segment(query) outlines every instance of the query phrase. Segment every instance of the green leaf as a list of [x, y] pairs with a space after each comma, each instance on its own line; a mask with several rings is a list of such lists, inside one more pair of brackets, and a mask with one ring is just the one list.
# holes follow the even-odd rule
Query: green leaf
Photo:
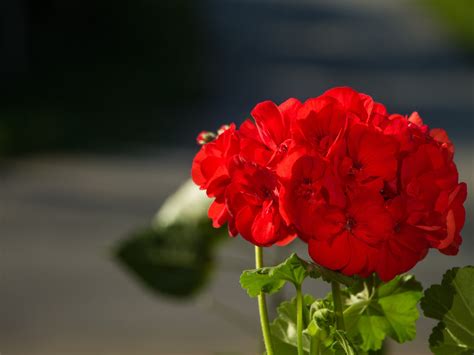
[[297, 350], [296, 346], [290, 345], [284, 342], [278, 338], [272, 336], [272, 341], [274, 349], [274, 354], [277, 355], [295, 355], [297, 354]]
[[[303, 348], [306, 354], [311, 351], [312, 342], [319, 344], [319, 354], [324, 355], [355, 355], [357, 352], [345, 332], [336, 329], [332, 300], [328, 299], [320, 300], [315, 300], [311, 295], [305, 295], [303, 302]], [[281, 303], [277, 310], [278, 315], [271, 325], [271, 332], [275, 344], [285, 344], [281, 348], [281, 355], [296, 354], [297, 348], [296, 319], [296, 297], [290, 301], [286, 301]], [[279, 355], [278, 346], [275, 346], [277, 355]]]
[[[296, 320], [296, 296], [290, 301], [285, 301], [280, 304], [277, 309], [277, 316], [271, 324], [271, 329], [272, 337], [275, 338], [284, 343], [294, 347], [294, 351], [296, 351], [297, 343]], [[303, 328], [307, 328], [309, 321], [311, 304], [316, 300], [310, 295], [304, 295], [303, 300]], [[305, 351], [309, 351], [310, 337], [307, 333], [303, 333], [303, 347]]]
[[178, 225], [172, 225], [165, 229], [158, 230], [151, 228], [139, 230], [118, 244], [114, 251], [116, 259], [119, 263], [147, 288], [159, 294], [181, 298], [192, 296], [206, 284], [214, 267], [214, 252], [216, 243], [222, 239], [223, 231], [213, 229], [209, 221], [205, 220], [198, 226]]
[[114, 255], [117, 261], [139, 281], [149, 289], [159, 294], [181, 298], [187, 297], [195, 294], [206, 284], [214, 266], [215, 248], [224, 238], [227, 233], [224, 228], [215, 229], [208, 218], [207, 213], [211, 200], [189, 179], [174, 193], [168, 197], [153, 219], [151, 226], [135, 232], [117, 245], [114, 249]]
[[463, 344], [446, 326], [443, 322], [439, 322], [433, 329], [429, 339], [430, 348], [434, 354], [445, 355], [473, 355], [474, 349], [466, 344]]
[[416, 332], [416, 320], [420, 317], [416, 306], [422, 295], [422, 287], [411, 275], [397, 276], [397, 277], [386, 283], [372, 283], [370, 288], [366, 286], [358, 293], [354, 295], [346, 293], [344, 316], [349, 337], [364, 351], [381, 349], [384, 338], [388, 336], [401, 343], [414, 339]]
[[341, 353], [341, 354], [350, 355], [356, 355], [357, 353], [355, 349], [350, 341], [347, 336], [346, 332], [341, 331], [339, 330], [335, 330], [334, 333], [335, 345], [334, 343], [333, 348], [336, 350], [336, 354]]
[[245, 270], [240, 277], [240, 283], [242, 288], [245, 289], [250, 297], [256, 297], [262, 292], [269, 294], [277, 292], [285, 285], [285, 281], [277, 278], [271, 277], [269, 268], [260, 268], [262, 269]]
[[323, 280], [327, 282], [331, 282], [334, 281], [339, 282], [339, 283], [349, 287], [353, 285], [356, 280], [356, 278], [351, 276], [347, 276], [339, 272], [327, 269], [321, 266], [317, 265], [319, 271]]
[[321, 355], [352, 355], [359, 354], [345, 332], [337, 329], [336, 328], [335, 319], [333, 324], [329, 326], [323, 325], [322, 328], [314, 318], [305, 330], [304, 332], [310, 336], [310, 342], [315, 342], [319, 343], [319, 350]]
[[261, 291], [270, 294], [278, 291], [283, 287], [286, 282], [290, 282], [296, 286], [300, 286], [306, 277], [317, 278], [322, 277], [326, 282], [336, 281], [347, 286], [351, 286], [355, 284], [358, 279], [354, 277], [350, 277], [334, 271], [325, 268], [319, 265], [302, 260], [294, 253], [282, 263], [273, 267], [266, 267], [259, 269], [246, 270], [242, 274], [240, 280], [242, 288], [246, 289], [250, 297], [256, 297]]
[[266, 267], [258, 269], [248, 270], [243, 272], [240, 278], [240, 284], [247, 292], [250, 297], [257, 297], [262, 292], [270, 294], [279, 291], [284, 286], [286, 282], [290, 282], [297, 286], [301, 286], [305, 278], [309, 275], [309, 271], [307, 269], [308, 264], [294, 253], [282, 263], [273, 267]]
[[454, 268], [447, 271], [443, 277], [441, 285], [433, 285], [425, 291], [421, 304], [425, 316], [436, 319], [440, 321], [433, 330], [429, 340], [431, 349], [433, 353], [443, 355], [472, 354], [474, 351], [474, 266], [467, 266], [462, 268]]
[[292, 283], [296, 286], [301, 286], [304, 280], [309, 274], [307, 267], [308, 263], [301, 259], [294, 253], [281, 264], [273, 268], [272, 272], [273, 276]]
[[331, 327], [335, 326], [336, 323], [334, 311], [334, 306], [332, 300], [328, 299], [324, 299], [322, 300], [318, 300], [313, 303], [310, 310], [311, 320], [315, 325], [318, 328], [329, 332]]
[[313, 278], [317, 278], [321, 277], [324, 281], [329, 282], [335, 281], [339, 283], [349, 287], [353, 285], [357, 281], [356, 277], [347, 276], [339, 272], [334, 271], [326, 268], [317, 264], [310, 263], [308, 268], [309, 272], [309, 276]]

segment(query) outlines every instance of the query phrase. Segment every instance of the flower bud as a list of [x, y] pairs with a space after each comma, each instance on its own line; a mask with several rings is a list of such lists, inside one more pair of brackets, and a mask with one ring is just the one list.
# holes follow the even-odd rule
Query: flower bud
[[212, 132], [208, 131], [203, 131], [199, 133], [196, 139], [196, 140], [199, 145], [203, 145], [212, 141], [216, 138], [216, 134]]

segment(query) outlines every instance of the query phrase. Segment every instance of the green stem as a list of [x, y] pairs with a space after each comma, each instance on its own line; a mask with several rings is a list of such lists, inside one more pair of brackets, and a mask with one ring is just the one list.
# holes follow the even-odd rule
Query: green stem
[[336, 319], [336, 323], [337, 329], [341, 330], [345, 330], [345, 325], [344, 323], [343, 310], [341, 292], [339, 283], [336, 281], [332, 281], [331, 283], [333, 302], [334, 302], [334, 306]]
[[311, 338], [310, 349], [310, 355], [320, 355], [320, 341], [321, 343], [319, 332], [318, 330], [315, 335]]
[[[273, 355], [274, 353], [271, 338], [269, 322], [267, 310], [265, 294], [262, 291], [258, 296], [258, 300], [260, 319], [263, 337], [267, 355]], [[255, 252], [256, 268], [258, 269], [263, 267], [263, 252], [261, 247], [255, 246]]]
[[298, 355], [304, 355], [303, 346], [303, 296], [302, 292], [301, 285], [297, 285], [296, 287], [297, 297], [296, 295], [297, 307], [297, 343]]

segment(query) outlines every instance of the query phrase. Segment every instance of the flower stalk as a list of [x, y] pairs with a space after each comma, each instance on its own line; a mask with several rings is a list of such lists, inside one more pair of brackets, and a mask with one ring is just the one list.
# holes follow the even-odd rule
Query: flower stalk
[[303, 296], [302, 292], [301, 285], [297, 285], [296, 287], [297, 299], [296, 298], [297, 304], [297, 343], [298, 355], [304, 355], [303, 346]]
[[337, 281], [332, 281], [331, 284], [332, 294], [336, 319], [336, 325], [337, 329], [345, 331], [345, 326], [343, 314], [343, 309], [341, 292], [340, 285]]
[[310, 351], [310, 355], [320, 355], [320, 345], [321, 341], [320, 338], [319, 331], [318, 329], [316, 333], [312, 338], [311, 336]]
[[[266, 352], [267, 355], [274, 355], [273, 345], [271, 338], [270, 327], [267, 310], [265, 294], [262, 291], [258, 296], [258, 301], [259, 311], [261, 326]], [[263, 252], [262, 247], [255, 246], [255, 254], [256, 268], [258, 269], [263, 267]]]

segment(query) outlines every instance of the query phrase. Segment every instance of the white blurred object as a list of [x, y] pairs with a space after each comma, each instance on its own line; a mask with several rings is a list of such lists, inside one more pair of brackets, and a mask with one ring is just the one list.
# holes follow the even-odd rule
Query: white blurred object
[[188, 225], [197, 224], [205, 218], [207, 218], [207, 212], [212, 201], [206, 194], [205, 191], [199, 189], [199, 187], [195, 185], [191, 179], [189, 179], [174, 193], [165, 200], [165, 201], [154, 217], [152, 222], [152, 226], [157, 229], [166, 228], [172, 225], [180, 223], [184, 223]]

